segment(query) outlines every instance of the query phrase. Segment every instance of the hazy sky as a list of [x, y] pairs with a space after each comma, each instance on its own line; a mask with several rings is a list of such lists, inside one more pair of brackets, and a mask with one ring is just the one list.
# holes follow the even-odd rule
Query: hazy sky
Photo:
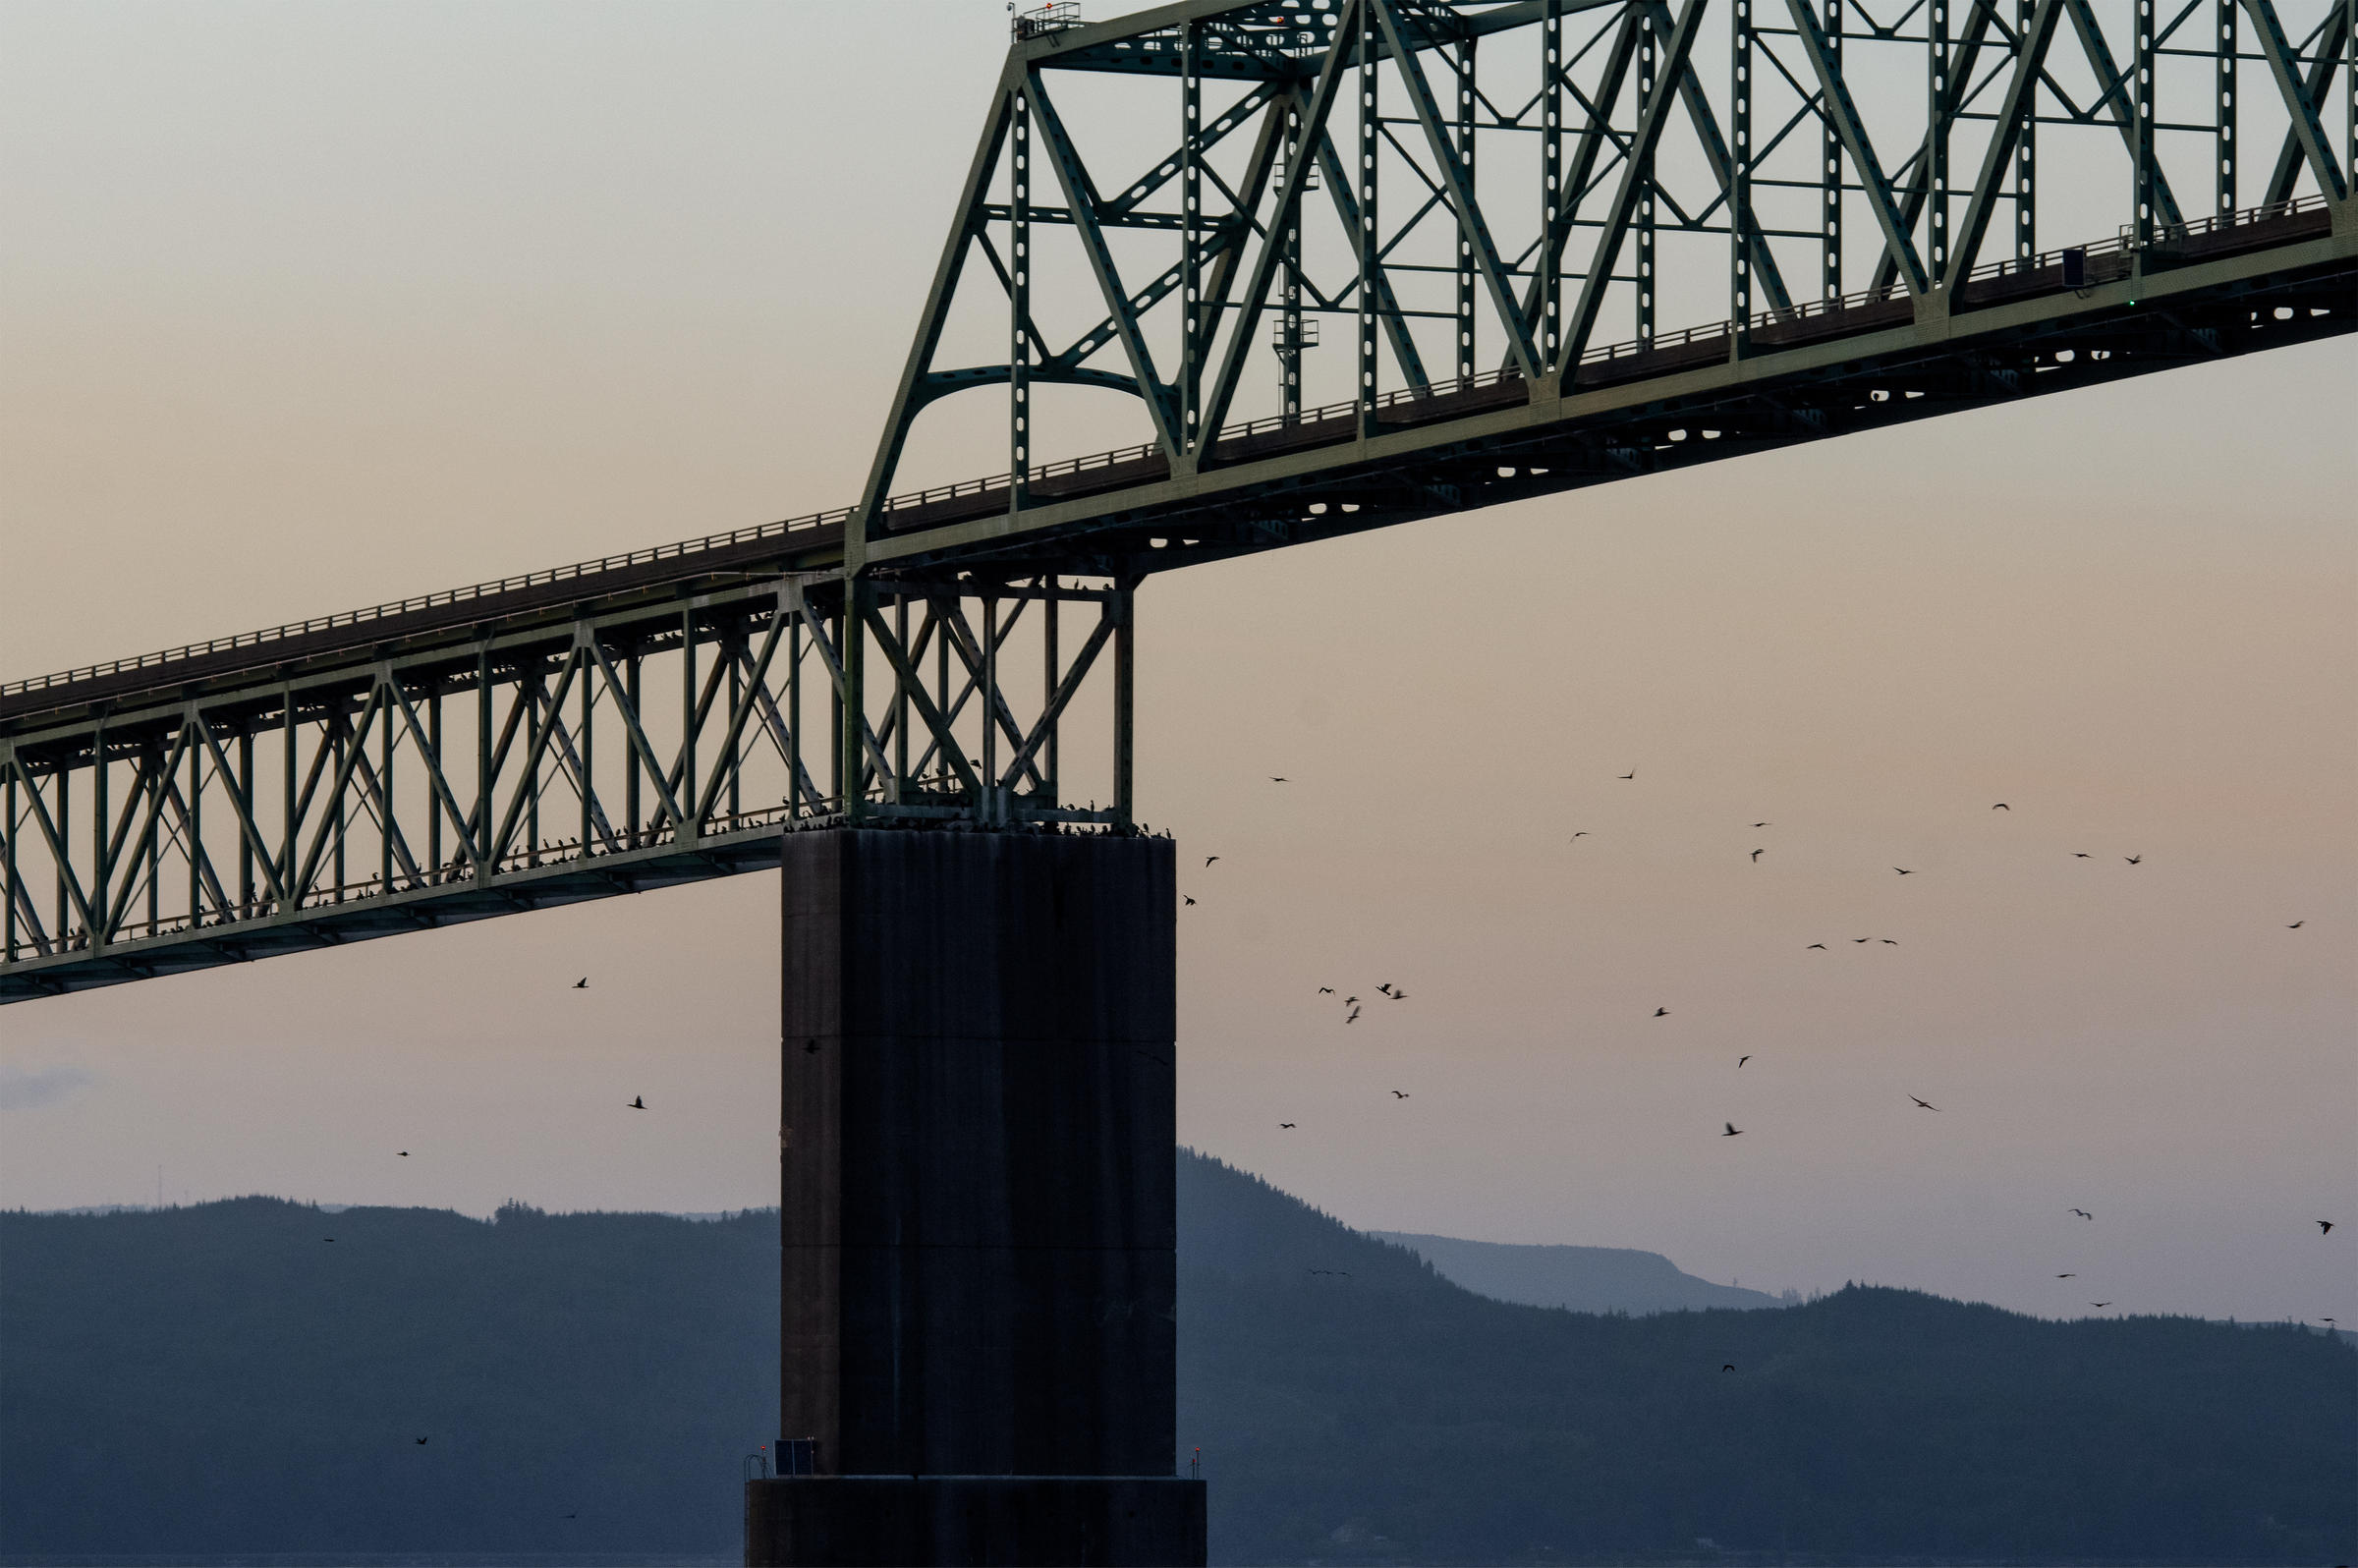
[[[2348, 340], [1155, 579], [1142, 597], [1142, 813], [1189, 851], [1181, 954], [1181, 1136], [1364, 1226], [1662, 1250], [1695, 1273], [1770, 1289], [1872, 1279], [2057, 1314], [2103, 1299], [2136, 1310], [2358, 1318], [2358, 1103], [2350, 433], [2358, 357]], [[1000, 5], [7, 4], [0, 30], [0, 676], [13, 677], [841, 503], [856, 494], [1005, 40]], [[258, 1191], [337, 1202], [714, 1209], [774, 1202], [776, 878], [766, 874], [0, 1010], [0, 1204], [61, 1206], [231, 1195]], [[948, 473], [993, 468], [998, 414], [935, 415]], [[1350, 1028], [1317, 986], [1407, 988]]]

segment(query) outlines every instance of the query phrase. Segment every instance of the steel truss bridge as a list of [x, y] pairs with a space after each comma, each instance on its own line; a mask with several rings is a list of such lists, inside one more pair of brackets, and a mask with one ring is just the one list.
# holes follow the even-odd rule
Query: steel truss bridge
[[[1136, 588], [1156, 572], [2350, 332], [2358, 322], [2357, 0], [1189, 0], [1097, 25], [1059, 5], [1020, 16], [863, 496], [845, 509], [0, 687], [0, 1002], [774, 866], [780, 831], [862, 820], [1130, 831]], [[1007, 410], [1008, 473], [926, 489], [900, 482], [922, 411], [982, 388]], [[1049, 462], [1050, 425], [1110, 395], [1139, 415], [1142, 445]]]

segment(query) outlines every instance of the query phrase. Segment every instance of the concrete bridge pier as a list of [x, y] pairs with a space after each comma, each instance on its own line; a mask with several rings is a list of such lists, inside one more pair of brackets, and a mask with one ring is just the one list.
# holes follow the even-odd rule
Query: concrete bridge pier
[[1174, 848], [1167, 840], [1001, 831], [851, 828], [788, 835], [784, 841], [781, 1448], [809, 1438], [812, 1474], [748, 1484], [747, 1564], [1204, 1564], [1204, 1485], [1175, 1476]]

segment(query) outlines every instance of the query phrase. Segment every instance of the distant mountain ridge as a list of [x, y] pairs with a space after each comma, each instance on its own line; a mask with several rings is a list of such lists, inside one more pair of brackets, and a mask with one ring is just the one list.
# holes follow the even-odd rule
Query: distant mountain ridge
[[1564, 1245], [1497, 1244], [1415, 1233], [1369, 1231], [1367, 1235], [1415, 1251], [1445, 1277], [1467, 1290], [1498, 1301], [1589, 1313], [1651, 1314], [1682, 1310], [1777, 1308], [1794, 1304], [1763, 1292], [1718, 1284], [1682, 1272], [1666, 1256], [1640, 1250]]
[[[2160, 1318], [2050, 1322], [1909, 1292], [1851, 1288], [1793, 1309], [1600, 1316], [1508, 1304], [1463, 1290], [1409, 1247], [1358, 1232], [1251, 1175], [1183, 1151], [1179, 1193], [1179, 1453], [1203, 1453], [1215, 1563], [1870, 1563], [1955, 1561], [2280, 1564], [2351, 1561], [2358, 1539], [2358, 1354], [2314, 1332]], [[745, 1455], [776, 1434], [778, 1234], [773, 1213], [701, 1222], [650, 1214], [549, 1214], [511, 1204], [486, 1222], [439, 1210], [319, 1206], [253, 1198], [177, 1209], [83, 1217], [0, 1212], [0, 1560], [47, 1564], [69, 1557], [478, 1553], [733, 1555]]]

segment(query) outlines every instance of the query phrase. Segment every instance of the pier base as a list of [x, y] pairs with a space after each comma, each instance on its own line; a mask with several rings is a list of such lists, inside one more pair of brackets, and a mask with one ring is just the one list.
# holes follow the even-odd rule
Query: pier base
[[907, 1565], [1175, 1565], [1198, 1568], [1207, 1561], [1205, 1487], [1203, 1482], [1169, 1477], [933, 1477], [906, 1478], [847, 1477], [758, 1481], [746, 1485], [747, 1564], [827, 1564], [845, 1568], [892, 1568]]
[[784, 839], [781, 1452], [795, 1452], [799, 1474], [748, 1484], [748, 1564], [1203, 1563], [1203, 1485], [1175, 1479], [1175, 854], [1168, 840], [1016, 832], [855, 828], [791, 834]]

